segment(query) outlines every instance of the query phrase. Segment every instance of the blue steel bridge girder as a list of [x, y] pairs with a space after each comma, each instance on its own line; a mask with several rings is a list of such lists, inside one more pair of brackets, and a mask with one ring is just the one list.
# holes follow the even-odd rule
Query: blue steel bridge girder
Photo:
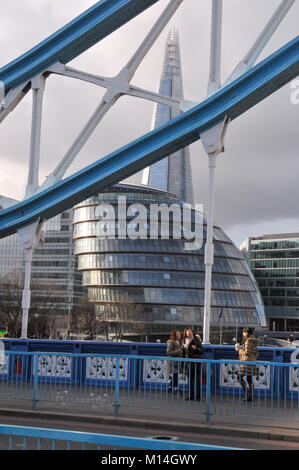
[[299, 73], [299, 35], [296, 38], [246, 73], [198, 105], [173, 120], [138, 139], [49, 188], [23, 201], [0, 212], [0, 238], [14, 233], [20, 228], [38, 220], [48, 219], [69, 208], [108, 186], [114, 184], [186, 146], [200, 139], [202, 133], [225, 119], [233, 120], [295, 78]]
[[160, 0], [101, 0], [76, 18], [30, 50], [0, 69], [0, 80], [5, 88], [5, 95], [11, 89], [26, 83], [38, 75], [47, 71], [49, 67], [58, 62], [65, 64], [84, 52], [154, 4]]

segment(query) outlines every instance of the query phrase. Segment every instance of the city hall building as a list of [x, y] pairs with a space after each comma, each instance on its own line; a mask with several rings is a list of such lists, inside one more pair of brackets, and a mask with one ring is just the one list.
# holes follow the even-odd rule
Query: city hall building
[[[204, 248], [206, 236], [206, 222], [203, 217], [203, 238], [201, 248], [192, 250], [186, 248], [186, 243], [190, 243], [190, 239], [174, 238], [171, 229], [169, 239], [163, 239], [161, 230], [157, 239], [150, 239], [149, 215], [144, 221], [147, 236], [143, 238], [118, 238], [119, 221], [118, 216], [118, 197], [125, 197], [127, 209], [130, 204], [141, 205], [150, 213], [151, 204], [163, 204], [169, 207], [175, 204], [183, 208], [184, 203], [175, 196], [165, 191], [139, 185], [119, 184], [83, 202], [74, 208], [74, 229], [75, 253], [78, 257], [78, 269], [83, 273], [83, 284], [87, 290], [89, 300], [95, 303], [99, 318], [111, 323], [125, 321], [124, 317], [120, 318], [118, 313], [125, 309], [130, 313], [130, 303], [137, 313], [133, 319], [129, 314], [128, 319], [136, 331], [136, 323], [144, 324], [147, 336], [168, 335], [170, 330], [177, 328], [181, 330], [190, 324], [201, 331], [203, 322], [205, 273], [204, 256]], [[232, 341], [236, 327], [252, 326], [257, 330], [267, 325], [259, 291], [253, 277], [243, 256], [220, 227], [214, 226], [215, 259], [212, 278], [211, 323], [211, 341], [219, 342], [220, 320], [228, 340]], [[114, 238], [100, 237], [98, 232], [99, 216], [99, 206], [113, 205], [116, 219], [113, 223], [116, 228]], [[194, 229], [195, 209], [192, 209], [192, 229]], [[127, 224], [131, 223], [135, 216], [131, 215], [127, 219]]]
[[[147, 335], [169, 335], [169, 331], [174, 328], [182, 329], [189, 325], [201, 329], [203, 321], [205, 272], [204, 257], [204, 248], [206, 236], [206, 224], [202, 213], [202, 243], [199, 249], [186, 249], [187, 238], [179, 237], [170, 231], [168, 239], [163, 238], [162, 230], [154, 240], [150, 235], [151, 228], [148, 222], [152, 205], [164, 204], [168, 207], [175, 204], [183, 209], [185, 203], [194, 203], [189, 147], [185, 148], [145, 169], [142, 174], [142, 185], [118, 184], [74, 207], [74, 230], [75, 252], [78, 257], [78, 267], [83, 273], [83, 284], [87, 288], [89, 300], [95, 303], [99, 318], [112, 323], [119, 323], [126, 312], [134, 330], [136, 320], [144, 326]], [[244, 258], [220, 227], [214, 226], [215, 255], [212, 280], [211, 341], [219, 342], [219, 325], [228, 331], [227, 340], [231, 342], [238, 326], [253, 325], [256, 329], [267, 326], [260, 294]], [[159, 93], [180, 100], [184, 99], [178, 30], [171, 30], [167, 36]], [[119, 220], [119, 197], [126, 198], [126, 212], [130, 204], [140, 204], [143, 208], [143, 237], [133, 238], [118, 235], [123, 221]], [[113, 205], [113, 238], [99, 236], [100, 206], [106, 204]], [[177, 109], [161, 104], [155, 104], [151, 128], [163, 125], [180, 114]], [[197, 211], [192, 208], [193, 231]], [[131, 225], [135, 215], [129, 215], [126, 224]], [[177, 231], [183, 236], [183, 226]]]

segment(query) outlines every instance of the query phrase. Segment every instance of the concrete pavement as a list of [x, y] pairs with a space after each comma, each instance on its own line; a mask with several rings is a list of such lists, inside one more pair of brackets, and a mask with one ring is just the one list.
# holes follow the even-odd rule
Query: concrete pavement
[[276, 419], [269, 417], [257, 417], [254, 405], [240, 409], [238, 415], [227, 415], [228, 409], [219, 414], [219, 406], [212, 414], [208, 423], [206, 419], [204, 402], [187, 402], [179, 409], [163, 409], [161, 403], [161, 408], [154, 408], [150, 406], [119, 406], [119, 414], [115, 417], [115, 407], [110, 404], [88, 404], [68, 402], [57, 402], [37, 401], [36, 409], [32, 409], [32, 400], [27, 400], [2, 398], [0, 406], [0, 424], [2, 416], [33, 418], [47, 420], [51, 428], [51, 420], [73, 421], [85, 423], [96, 423], [105, 425], [118, 426], [125, 429], [129, 427], [147, 429], [156, 434], [168, 435], [173, 431], [178, 431], [184, 433], [196, 433], [220, 435], [258, 439], [294, 442], [299, 444], [299, 419], [287, 419], [283, 417]]

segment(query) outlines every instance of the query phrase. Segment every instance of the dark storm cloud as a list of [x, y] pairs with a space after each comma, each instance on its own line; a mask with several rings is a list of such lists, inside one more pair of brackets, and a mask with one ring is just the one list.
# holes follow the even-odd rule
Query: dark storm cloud
[[[216, 180], [217, 184], [216, 196], [215, 221], [228, 231], [237, 243], [247, 236], [257, 234], [256, 230], [266, 227], [273, 232], [285, 231], [290, 221], [298, 220], [298, 183], [299, 105], [290, 104], [291, 90], [289, 84], [229, 125], [225, 153], [218, 157]], [[184, 0], [177, 13], [141, 65], [133, 80], [136, 85], [156, 91], [162, 65], [165, 39], [169, 28], [174, 25], [179, 27], [185, 95], [186, 99], [200, 101], [205, 98], [208, 80], [211, 0]], [[101, 99], [103, 91], [97, 87], [62, 77], [51, 77], [47, 82], [45, 95], [40, 168], [41, 182], [67, 150]], [[90, 0], [15, 0], [1, 7], [2, 26], [0, 34], [1, 61], [3, 65], [30, 48], [95, 3]], [[153, 108], [153, 104], [125, 96], [114, 106], [77, 157], [68, 174], [80, 169], [149, 130]], [[223, 82], [238, 62], [246, 53], [280, 2], [279, 0], [225, 0], [223, 16], [222, 78]], [[140, 43], [168, 1], [163, 0], [73, 61], [70, 65], [100, 75], [112, 76], [120, 70]], [[1, 151], [0, 192], [16, 198], [23, 198], [26, 183], [30, 133], [31, 96], [29, 94], [0, 127]], [[194, 179], [195, 201], [207, 204], [207, 157], [199, 141], [191, 146]], [[299, 5], [297, 1], [261, 55], [260, 60], [273, 52], [298, 34]]]

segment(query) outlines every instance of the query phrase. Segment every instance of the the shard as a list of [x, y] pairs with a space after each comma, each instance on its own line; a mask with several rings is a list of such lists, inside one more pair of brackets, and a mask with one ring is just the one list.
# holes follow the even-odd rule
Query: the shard
[[[142, 180], [142, 184], [166, 191], [176, 195], [179, 199], [189, 203], [193, 203], [193, 193], [191, 173], [190, 155], [189, 148], [187, 147], [148, 167], [143, 171]], [[183, 83], [178, 30], [174, 29], [169, 32], [166, 43], [164, 58], [163, 68], [160, 81], [159, 94], [181, 100], [184, 98], [183, 93]], [[152, 129], [156, 128], [166, 123], [180, 114], [180, 111], [176, 108], [160, 104], [156, 104], [154, 111], [152, 125]]]

